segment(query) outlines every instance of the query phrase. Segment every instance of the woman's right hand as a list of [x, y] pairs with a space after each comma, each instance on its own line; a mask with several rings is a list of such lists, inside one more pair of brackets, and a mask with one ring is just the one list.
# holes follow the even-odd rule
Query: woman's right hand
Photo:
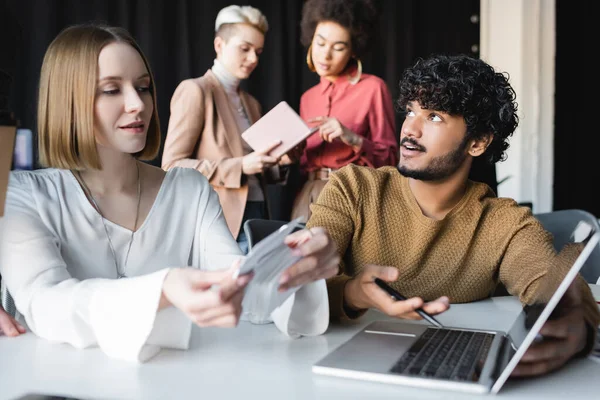
[[278, 163], [279, 160], [276, 158], [268, 155], [268, 153], [281, 144], [281, 140], [277, 140], [261, 151], [256, 151], [251, 153], [247, 155], [242, 158], [242, 172], [246, 175], [253, 175], [259, 173], [261, 173], [264, 169], [269, 168]]
[[240, 267], [237, 261], [231, 269], [220, 271], [202, 271], [191, 267], [171, 269], [167, 274], [164, 281], [159, 309], [165, 308], [171, 305], [178, 308], [196, 324], [201, 327], [234, 327], [238, 324], [242, 309], [242, 302], [244, 289], [252, 278], [251, 274], [233, 278], [234, 272]]

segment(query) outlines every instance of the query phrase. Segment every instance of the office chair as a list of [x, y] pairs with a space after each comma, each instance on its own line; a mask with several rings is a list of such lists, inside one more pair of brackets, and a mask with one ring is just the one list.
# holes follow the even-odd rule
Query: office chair
[[[553, 236], [555, 250], [559, 251], [568, 243], [573, 241], [572, 234], [576, 227], [580, 222], [584, 222], [590, 225], [594, 229], [600, 231], [600, 225], [597, 217], [589, 212], [578, 209], [569, 209], [543, 213], [533, 214]], [[596, 284], [599, 280], [600, 274], [600, 245], [593, 250], [586, 262], [583, 266], [580, 273], [588, 283]]]
[[245, 233], [248, 240], [248, 249], [251, 250], [253, 246], [266, 237], [270, 234], [276, 231], [282, 226], [290, 222], [288, 221], [277, 220], [259, 219], [249, 219], [244, 223], [243, 228]]

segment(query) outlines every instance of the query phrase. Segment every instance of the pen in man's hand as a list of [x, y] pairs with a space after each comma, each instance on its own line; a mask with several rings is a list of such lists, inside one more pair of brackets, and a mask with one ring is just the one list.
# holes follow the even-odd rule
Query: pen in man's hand
[[[375, 278], [374, 281], [377, 285], [387, 293], [394, 299], [398, 301], [402, 301], [407, 300], [405, 296], [402, 295], [394, 289], [390, 287], [387, 283], [382, 280], [378, 278]], [[433, 325], [443, 329], [443, 325], [432, 316], [422, 309], [420, 308], [415, 310], [422, 318], [426, 320]]]

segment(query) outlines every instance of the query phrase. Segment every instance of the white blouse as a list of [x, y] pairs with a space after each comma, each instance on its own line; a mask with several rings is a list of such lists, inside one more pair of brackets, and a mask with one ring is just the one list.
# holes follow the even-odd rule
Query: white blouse
[[[34, 333], [49, 340], [68, 343], [79, 348], [98, 346], [111, 357], [142, 362], [153, 356], [163, 347], [183, 349], [188, 348], [191, 329], [190, 319], [173, 306], [157, 312], [163, 281], [170, 267], [192, 266], [204, 270], [228, 269], [241, 252], [227, 227], [217, 195], [205, 177], [195, 169], [173, 168], [168, 171], [147, 218], [135, 233], [126, 266], [122, 269], [131, 236], [131, 231], [109, 221], [105, 221], [118, 261], [119, 269], [129, 278], [117, 279], [113, 256], [100, 215], [89, 202], [72, 172], [58, 169], [11, 172], [3, 221], [4, 229], [0, 243], [0, 272], [17, 307]], [[326, 286], [323, 279], [304, 286], [290, 297], [272, 313], [271, 320], [283, 333], [291, 337], [322, 334], [327, 328], [329, 317]], [[243, 320], [253, 310], [244, 307]], [[252, 304], [252, 299], [244, 298], [244, 304]]]

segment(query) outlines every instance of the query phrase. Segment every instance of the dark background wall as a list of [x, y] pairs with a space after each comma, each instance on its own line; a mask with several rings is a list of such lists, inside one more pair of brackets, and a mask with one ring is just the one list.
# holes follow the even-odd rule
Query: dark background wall
[[584, 43], [594, 35], [591, 31], [598, 31], [593, 27], [597, 23], [595, 16], [589, 9], [593, 3], [585, 1], [570, 2], [566, 0], [556, 0], [556, 65], [554, 155], [554, 210], [580, 208], [588, 211], [600, 218], [600, 195], [597, 194], [600, 181], [600, 168], [598, 164], [600, 150], [592, 143], [598, 143], [597, 137], [600, 133], [596, 119], [597, 107], [594, 100], [598, 84], [595, 75], [598, 66], [591, 61], [591, 54], [582, 52], [580, 47], [574, 43]]
[[[22, 126], [35, 130], [35, 115], [38, 79], [44, 52], [51, 41], [65, 26], [95, 20], [126, 27], [138, 41], [149, 59], [157, 84], [158, 106], [163, 136], [168, 124], [170, 98], [180, 80], [201, 75], [211, 66], [214, 58], [213, 42], [215, 18], [219, 10], [233, 2], [218, 0], [205, 1], [199, 0], [0, 0], [0, 50], [0, 69], [7, 71], [12, 77], [10, 104]], [[387, 82], [393, 97], [397, 94], [397, 84], [402, 71], [419, 57], [436, 52], [449, 53], [464, 53], [478, 56], [479, 30], [479, 0], [448, 1], [444, 0], [381, 0], [375, 1], [380, 11], [377, 33], [372, 42], [372, 52], [363, 62], [365, 72], [376, 74]], [[317, 76], [308, 70], [305, 63], [305, 49], [300, 45], [298, 28], [303, 0], [254, 0], [250, 4], [262, 10], [270, 24], [259, 66], [244, 86], [261, 102], [264, 110], [268, 110], [280, 101], [285, 100], [297, 109], [301, 93], [318, 81]], [[290, 209], [295, 187], [293, 178], [289, 187], [269, 187], [270, 196], [278, 200], [274, 212], [277, 219], [287, 219]], [[494, 168], [480, 163], [474, 166], [472, 177], [490, 184], [495, 189], [496, 178]], [[160, 156], [151, 163], [160, 165]], [[398, 130], [402, 122], [398, 116], [397, 125]]]

